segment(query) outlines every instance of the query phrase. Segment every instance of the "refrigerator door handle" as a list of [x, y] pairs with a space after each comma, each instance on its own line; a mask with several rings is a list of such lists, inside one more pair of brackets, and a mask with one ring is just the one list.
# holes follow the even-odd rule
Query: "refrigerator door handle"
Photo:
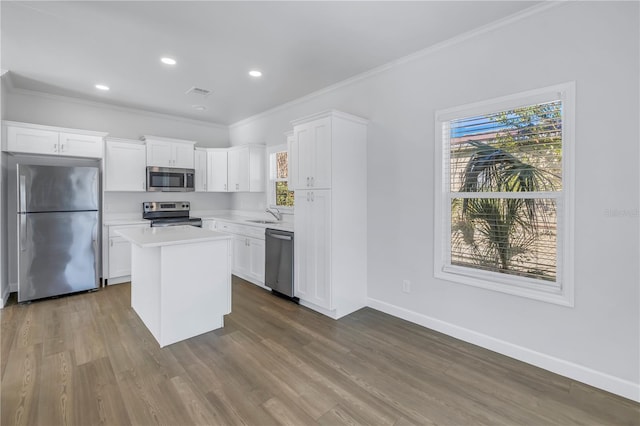
[[24, 175], [20, 175], [19, 178], [19, 211], [23, 213], [27, 212], [26, 211], [26, 176]]
[[20, 251], [26, 251], [27, 229], [26, 219], [27, 220], [26, 214], [20, 214]]

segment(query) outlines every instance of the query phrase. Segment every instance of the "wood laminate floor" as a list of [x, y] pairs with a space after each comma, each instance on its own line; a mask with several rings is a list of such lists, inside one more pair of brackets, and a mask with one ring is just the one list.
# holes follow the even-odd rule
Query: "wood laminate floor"
[[630, 401], [367, 308], [336, 321], [276, 297], [255, 286], [233, 278], [233, 313], [226, 317], [224, 328], [161, 349], [130, 307], [130, 285], [114, 285], [96, 292], [7, 307], [1, 311], [1, 425], [237, 425], [496, 425], [597, 425], [640, 424], [640, 405]]

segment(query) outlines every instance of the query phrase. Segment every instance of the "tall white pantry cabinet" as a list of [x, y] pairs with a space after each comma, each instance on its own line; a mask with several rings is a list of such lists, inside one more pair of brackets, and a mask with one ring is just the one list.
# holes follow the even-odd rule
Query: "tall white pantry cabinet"
[[338, 319], [365, 306], [367, 301], [367, 175], [366, 158], [367, 120], [342, 112], [331, 110], [293, 121], [294, 135], [289, 148], [289, 185], [295, 190], [294, 241], [294, 269], [295, 293], [301, 304], [333, 318]]

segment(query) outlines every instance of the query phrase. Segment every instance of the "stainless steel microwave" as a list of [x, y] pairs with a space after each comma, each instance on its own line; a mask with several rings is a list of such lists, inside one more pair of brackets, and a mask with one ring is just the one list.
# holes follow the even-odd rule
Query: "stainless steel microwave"
[[163, 167], [147, 166], [147, 191], [168, 192], [187, 192], [196, 190], [194, 181], [195, 169], [167, 168]]

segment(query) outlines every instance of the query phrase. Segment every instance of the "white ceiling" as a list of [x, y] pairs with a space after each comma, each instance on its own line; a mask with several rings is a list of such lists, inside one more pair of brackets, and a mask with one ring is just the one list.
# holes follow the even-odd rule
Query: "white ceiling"
[[[12, 87], [75, 97], [222, 124], [230, 124], [290, 101], [532, 6], [538, 2], [520, 1], [479, 1], [299, 2], [129, 1], [14, 2], [1, 1], [1, 68], [10, 71]], [[208, 98], [184, 94], [193, 85], [214, 91]], [[173, 67], [160, 63], [160, 56], [171, 56], [179, 62]], [[256, 68], [264, 73], [260, 79], [249, 77], [248, 70]], [[93, 87], [98, 83], [108, 84], [112, 90], [101, 93]], [[196, 111], [191, 105], [206, 105], [207, 111]]]

